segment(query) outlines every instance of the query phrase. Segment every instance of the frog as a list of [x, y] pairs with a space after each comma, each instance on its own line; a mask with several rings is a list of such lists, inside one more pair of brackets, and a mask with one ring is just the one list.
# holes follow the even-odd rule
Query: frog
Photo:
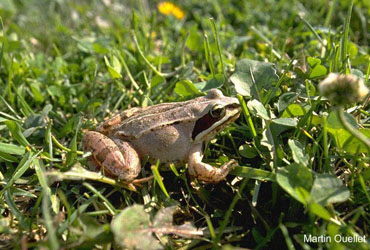
[[211, 89], [205, 95], [187, 101], [163, 103], [143, 108], [137, 107], [128, 109], [103, 122], [93, 131], [84, 132], [83, 141], [84, 152], [92, 152], [87, 161], [90, 168], [103, 171], [107, 175], [129, 183], [135, 180], [141, 172], [141, 163], [144, 158], [149, 159], [149, 163], [159, 161], [162, 166], [187, 164], [190, 177], [205, 183], [217, 183], [225, 179], [232, 168], [237, 165], [237, 160], [231, 159], [220, 167], [216, 167], [202, 161], [205, 149], [210, 140], [232, 123], [240, 116], [241, 108], [237, 98], [225, 96], [219, 89]]

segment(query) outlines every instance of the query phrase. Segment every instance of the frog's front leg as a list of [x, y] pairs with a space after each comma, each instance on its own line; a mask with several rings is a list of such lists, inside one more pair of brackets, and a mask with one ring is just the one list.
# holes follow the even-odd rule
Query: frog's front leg
[[84, 134], [83, 141], [84, 151], [93, 153], [88, 159], [89, 165], [102, 170], [106, 174], [109, 176], [117, 177], [122, 180], [127, 181], [131, 181], [137, 177], [141, 169], [141, 165], [139, 157], [137, 153], [133, 147], [127, 142], [118, 140], [119, 139], [113, 140], [106, 136], [98, 132], [89, 131]]
[[223, 164], [221, 167], [217, 168], [210, 165], [202, 162], [203, 156], [202, 143], [200, 143], [195, 145], [190, 151], [188, 165], [188, 169], [190, 176], [194, 177], [199, 180], [210, 183], [217, 183], [223, 180], [227, 176], [229, 172], [237, 163], [235, 160], [231, 160], [228, 162]]

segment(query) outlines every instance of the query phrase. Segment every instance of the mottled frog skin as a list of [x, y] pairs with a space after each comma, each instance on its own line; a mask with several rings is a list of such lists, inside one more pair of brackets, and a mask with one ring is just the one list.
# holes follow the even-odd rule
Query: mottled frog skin
[[105, 121], [94, 131], [86, 132], [83, 139], [84, 151], [93, 153], [88, 160], [90, 167], [102, 169], [107, 175], [117, 177], [122, 180], [129, 182], [135, 179], [141, 171], [141, 159], [147, 156], [153, 162], [159, 160], [161, 164], [166, 165], [170, 163], [188, 163], [188, 169], [190, 176], [194, 177], [201, 181], [215, 183], [224, 179], [232, 167], [236, 165], [236, 161], [232, 160], [217, 168], [202, 162], [204, 148], [206, 143], [227, 126], [239, 117], [241, 110], [238, 99], [230, 97], [225, 97], [219, 89], [213, 89], [208, 91], [206, 96], [199, 97], [185, 102], [165, 103], [143, 108], [135, 108], [129, 109]]

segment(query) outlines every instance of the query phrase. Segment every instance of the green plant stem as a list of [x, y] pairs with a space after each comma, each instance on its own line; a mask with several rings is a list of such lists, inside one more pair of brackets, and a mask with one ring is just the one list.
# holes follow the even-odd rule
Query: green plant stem
[[256, 142], [258, 138], [257, 138], [258, 136], [254, 125], [249, 111], [247, 106], [244, 100], [243, 96], [239, 95], [237, 95], [237, 97], [242, 107], [243, 112], [245, 116], [250, 129], [254, 138]]
[[276, 57], [279, 59], [283, 58], [282, 57], [273, 47], [273, 43], [260, 31], [254, 26], [253, 25], [249, 28], [253, 31], [265, 42], [271, 47], [271, 51], [275, 56]]
[[[368, 85], [370, 74], [370, 58], [368, 61], [367, 71], [366, 72], [365, 83], [368, 87]], [[362, 107], [366, 107], [368, 105], [370, 98], [366, 98], [365, 102], [362, 105]]]
[[162, 77], [167, 78], [171, 77], [177, 74], [178, 70], [182, 69], [181, 68], [181, 67], [175, 71], [170, 73], [162, 73], [155, 68], [155, 66], [153, 66], [145, 56], [142, 50], [141, 49], [137, 39], [136, 35], [134, 31], [131, 31], [132, 36], [136, 47], [138, 51], [140, 56], [141, 56], [144, 61], [155, 74]]
[[216, 239], [216, 235], [215, 232], [214, 227], [210, 218], [210, 217], [204, 209], [200, 206], [198, 202], [193, 195], [187, 180], [185, 175], [183, 175], [179, 178], [182, 178], [186, 186], [186, 188], [189, 194], [192, 201], [194, 202], [195, 206], [193, 209], [195, 208], [198, 213], [205, 217], [208, 228], [212, 239]]
[[113, 215], [117, 214], [117, 212], [113, 205], [112, 205], [106, 197], [101, 194], [101, 192], [96, 189], [90, 184], [86, 182], [85, 181], [82, 185], [89, 189], [92, 192], [98, 196], [103, 202], [103, 203], [105, 206], [109, 211], [111, 215]]
[[345, 67], [346, 73], [350, 73], [350, 69], [348, 66], [348, 64], [346, 58], [348, 57], [348, 53], [349, 35], [350, 23], [352, 12], [354, 1], [355, 0], [352, 0], [350, 3], [347, 14], [344, 27], [344, 34], [342, 38], [341, 49], [341, 60], [345, 65]]
[[330, 168], [329, 163], [329, 152], [328, 148], [327, 125], [327, 118], [324, 116], [322, 117], [323, 121], [323, 141], [324, 159], [324, 168], [326, 172], [329, 172]]
[[237, 203], [241, 198], [243, 191], [249, 179], [250, 178], [244, 178], [239, 188], [238, 192], [234, 197], [224, 217], [224, 219], [221, 223], [219, 229], [219, 231], [214, 242], [214, 246], [218, 246], [217, 245], [220, 241], [223, 233], [227, 225], [232, 214], [232, 212], [234, 208]]
[[160, 76], [162, 76], [162, 73], [160, 72], [148, 61], [140, 47], [135, 33], [134, 31], [131, 31], [132, 36], [137, 49], [140, 55], [148, 66], [151, 68], [154, 73]]
[[52, 216], [50, 212], [50, 201], [48, 197], [44, 196], [42, 200], [42, 211], [44, 219], [45, 226], [47, 230], [47, 232], [49, 248], [50, 249], [54, 250], [59, 249], [59, 245], [58, 238], [56, 234], [56, 230], [53, 224], [53, 221]]
[[143, 95], [143, 91], [140, 89], [139, 85], [135, 80], [132, 75], [124, 59], [124, 56], [118, 51], [117, 50], [115, 54], [119, 57], [119, 59], [126, 72], [128, 77], [135, 89], [137, 89], [139, 91], [140, 95]]
[[190, 35], [190, 33], [187, 33], [182, 45], [181, 54], [181, 66], [184, 67], [185, 67], [185, 51], [186, 43]]
[[264, 98], [264, 101], [262, 102], [264, 106], [268, 103], [269, 103], [271, 99], [275, 96], [277, 91], [282, 83], [285, 79], [286, 77], [286, 73], [283, 73], [282, 75], [274, 87], [269, 90], [267, 94], [267, 98]]
[[346, 120], [344, 116], [344, 110], [343, 106], [339, 106], [337, 109], [337, 114], [339, 118], [340, 121], [344, 127], [346, 129], [354, 136], [358, 139], [365, 144], [370, 154], [370, 140], [364, 135], [356, 129], [349, 124]]
[[217, 50], [219, 55], [222, 70], [223, 76], [224, 74], [225, 79], [227, 79], [227, 74], [226, 76], [225, 68], [222, 55], [221, 49], [220, 42], [215, 22], [213, 18], [210, 18], [211, 25], [214, 37], [216, 41]]
[[328, 27], [332, 19], [333, 15], [337, 2], [337, 0], [332, 1], [329, 5], [329, 9], [326, 16], [324, 24], [324, 27]]
[[170, 198], [170, 196], [166, 189], [166, 188], [162, 180], [162, 178], [159, 172], [159, 165], [160, 163], [158, 159], [155, 165], [152, 165], [151, 169], [155, 180], [158, 184], [165, 195], [169, 200]]
[[322, 46], [326, 46], [325, 45], [321, 37], [320, 36], [312, 26], [302, 15], [298, 15], [298, 16], [310, 30], [318, 40]]
[[212, 56], [210, 49], [210, 46], [209, 42], [208, 35], [204, 33], [204, 40], [205, 56], [207, 62], [208, 62], [211, 73], [214, 78], [215, 76], [215, 68]]
[[[55, 137], [54, 135], [51, 135], [51, 138], [53, 142], [54, 142], [56, 146], [60, 148], [60, 149], [65, 151], [69, 153], [70, 152], [72, 152], [72, 150], [64, 146], [60, 143], [59, 142]], [[85, 153], [82, 151], [77, 151], [75, 152], [79, 155], [83, 155]]]

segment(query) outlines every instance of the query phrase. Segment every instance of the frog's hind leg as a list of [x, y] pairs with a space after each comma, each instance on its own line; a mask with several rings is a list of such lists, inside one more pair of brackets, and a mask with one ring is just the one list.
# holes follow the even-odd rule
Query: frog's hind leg
[[110, 176], [117, 177], [122, 180], [129, 182], [136, 178], [139, 174], [141, 169], [141, 165], [139, 157], [137, 153], [133, 147], [127, 142], [122, 141], [118, 140], [113, 140], [106, 136], [98, 132], [88, 131], [84, 136], [83, 140], [84, 148], [84, 152], [90, 152], [93, 154], [89, 157], [88, 162], [90, 167], [94, 167], [102, 170], [106, 175]]

